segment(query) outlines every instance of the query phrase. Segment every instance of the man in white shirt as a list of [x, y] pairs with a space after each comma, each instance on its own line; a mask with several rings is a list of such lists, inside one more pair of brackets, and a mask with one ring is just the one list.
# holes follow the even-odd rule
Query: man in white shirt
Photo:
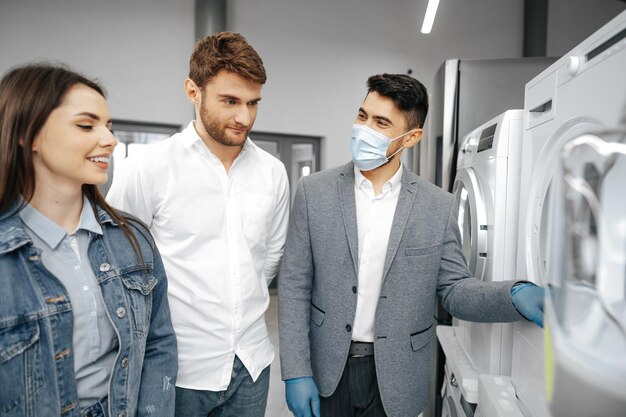
[[289, 408], [296, 417], [326, 416], [339, 417], [416, 417], [427, 403], [431, 345], [435, 331], [433, 316], [437, 294], [450, 314], [466, 320], [493, 322], [530, 319], [541, 325], [544, 290], [531, 284], [509, 281], [485, 283], [470, 276], [461, 248], [455, 205], [450, 194], [420, 178], [401, 165], [401, 151], [418, 143], [428, 108], [427, 90], [418, 80], [403, 74], [381, 74], [368, 78], [368, 92], [354, 121], [351, 144], [352, 163], [310, 175], [300, 181], [295, 196], [279, 284], [279, 318], [281, 370], [286, 386], [286, 397]]
[[195, 108], [196, 118], [181, 132], [155, 145], [137, 161], [126, 160], [124, 175], [115, 179], [107, 198], [111, 205], [136, 216], [148, 225], [161, 252], [169, 281], [169, 297], [173, 324], [177, 335], [179, 358], [179, 369], [176, 391], [176, 416], [187, 417], [214, 415], [249, 417], [264, 416], [269, 384], [269, 366], [275, 356], [263, 317], [269, 303], [268, 285], [277, 273], [286, 235], [290, 194], [286, 170], [281, 162], [252, 143], [247, 136], [255, 120], [266, 74], [261, 58], [240, 34], [224, 32], [200, 39], [191, 56], [189, 77], [185, 82], [185, 92]]

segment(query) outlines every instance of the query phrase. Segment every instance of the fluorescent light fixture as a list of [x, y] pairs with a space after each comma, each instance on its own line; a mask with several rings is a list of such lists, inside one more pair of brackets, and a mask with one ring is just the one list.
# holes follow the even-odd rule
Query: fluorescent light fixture
[[439, 4], [439, 0], [429, 0], [424, 18], [423, 24], [420, 32], [426, 34], [430, 33], [433, 25], [437, 10]]

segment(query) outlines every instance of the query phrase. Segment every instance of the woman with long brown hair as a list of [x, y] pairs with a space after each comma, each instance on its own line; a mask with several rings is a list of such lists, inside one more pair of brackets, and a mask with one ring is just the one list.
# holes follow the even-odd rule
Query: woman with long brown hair
[[96, 186], [107, 181], [107, 170], [116, 140], [110, 131], [111, 119], [103, 90], [97, 83], [63, 67], [42, 64], [24, 66], [8, 71], [0, 82], [0, 298], [0, 415], [15, 417], [38, 416], [168, 416], [174, 413], [174, 385], [177, 372], [176, 338], [171, 324], [167, 295], [167, 282], [160, 256], [145, 225], [109, 207]]

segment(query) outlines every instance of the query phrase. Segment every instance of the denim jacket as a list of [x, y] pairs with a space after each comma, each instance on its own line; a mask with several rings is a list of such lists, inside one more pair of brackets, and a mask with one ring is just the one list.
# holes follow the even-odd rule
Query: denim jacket
[[[35, 248], [18, 214], [13, 211], [0, 215], [0, 416], [5, 417], [80, 417], [80, 411], [77, 396], [72, 345], [73, 312], [67, 292], [59, 280], [44, 268], [39, 250]], [[138, 222], [128, 221], [139, 243], [144, 264], [138, 262], [132, 247], [123, 231], [104, 210], [97, 208], [104, 235], [95, 235], [89, 244], [88, 255], [102, 294], [106, 310], [118, 337], [119, 349], [110, 380], [108, 400], [111, 417], [152, 416], [174, 416], [175, 381], [177, 373], [177, 347], [167, 299], [167, 280], [159, 253], [146, 227]]]

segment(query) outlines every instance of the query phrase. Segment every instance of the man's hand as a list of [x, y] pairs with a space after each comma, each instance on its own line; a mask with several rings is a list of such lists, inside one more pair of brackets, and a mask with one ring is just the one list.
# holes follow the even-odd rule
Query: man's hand
[[544, 288], [535, 285], [531, 283], [520, 283], [513, 286], [511, 290], [511, 299], [512, 303], [519, 313], [528, 320], [533, 322], [543, 328], [544, 293]]
[[320, 417], [320, 402], [318, 390], [312, 377], [303, 377], [285, 380], [286, 398], [289, 410], [292, 412], [295, 417]]

